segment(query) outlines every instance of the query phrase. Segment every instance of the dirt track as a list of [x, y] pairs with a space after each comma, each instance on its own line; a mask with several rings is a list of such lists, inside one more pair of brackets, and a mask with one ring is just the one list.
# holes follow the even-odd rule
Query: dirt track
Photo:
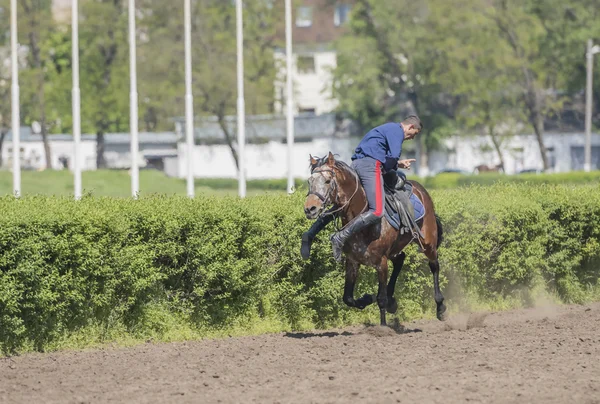
[[31, 355], [0, 360], [0, 402], [13, 403], [187, 402], [192, 403], [244, 402], [269, 403], [313, 403], [344, 402], [397, 403], [432, 402], [445, 404], [469, 402], [500, 403], [600, 403], [600, 303], [591, 305], [507, 312], [486, 316], [456, 317], [447, 323], [431, 322], [408, 323], [396, 331], [374, 327], [358, 327], [345, 330], [299, 334], [284, 334], [192, 343], [148, 345], [128, 349]]

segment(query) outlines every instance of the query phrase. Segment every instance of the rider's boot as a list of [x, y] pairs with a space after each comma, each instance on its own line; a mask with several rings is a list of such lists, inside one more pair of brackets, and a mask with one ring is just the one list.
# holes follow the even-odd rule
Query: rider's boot
[[326, 225], [333, 221], [334, 217], [332, 214], [327, 214], [319, 217], [312, 225], [309, 230], [302, 234], [301, 254], [302, 258], [306, 261], [310, 256], [311, 246], [314, 239], [319, 232], [324, 229]]
[[381, 217], [376, 215], [370, 211], [362, 214], [354, 219], [342, 230], [332, 235], [331, 240], [334, 257], [336, 261], [341, 262], [342, 258], [342, 253], [345, 242], [349, 238], [354, 234], [371, 225], [381, 220]]

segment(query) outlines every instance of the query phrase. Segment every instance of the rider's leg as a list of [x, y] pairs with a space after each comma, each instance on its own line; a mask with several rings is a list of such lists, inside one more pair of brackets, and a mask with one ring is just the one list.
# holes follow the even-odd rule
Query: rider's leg
[[382, 172], [382, 166], [380, 162], [369, 157], [365, 157], [354, 161], [353, 166], [357, 173], [365, 190], [367, 197], [369, 210], [353, 219], [345, 228], [331, 237], [334, 258], [338, 261], [341, 261], [342, 251], [346, 240], [354, 234], [371, 225], [380, 221], [384, 211], [384, 188]]

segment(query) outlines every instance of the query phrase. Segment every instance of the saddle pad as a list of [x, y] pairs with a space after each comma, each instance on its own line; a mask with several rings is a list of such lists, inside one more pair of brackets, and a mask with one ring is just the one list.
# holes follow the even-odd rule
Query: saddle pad
[[[393, 205], [390, 200], [392, 198], [397, 198], [401, 204], [403, 203], [402, 199], [391, 193], [386, 191], [385, 217], [395, 230], [400, 230], [401, 226], [400, 216]], [[408, 199], [411, 205], [412, 206], [405, 206], [408, 213], [415, 222], [421, 219], [425, 216], [425, 209], [422, 203], [416, 195], [412, 191], [412, 186], [410, 189], [410, 195]]]

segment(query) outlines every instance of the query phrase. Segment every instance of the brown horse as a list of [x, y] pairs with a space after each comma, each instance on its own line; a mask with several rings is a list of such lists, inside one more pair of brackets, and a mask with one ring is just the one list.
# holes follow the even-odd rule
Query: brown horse
[[[354, 299], [354, 289], [360, 264], [376, 268], [378, 275], [379, 286], [376, 299], [380, 310], [381, 325], [386, 325], [386, 312], [395, 313], [398, 306], [393, 296], [396, 282], [406, 256], [403, 249], [414, 240], [410, 231], [402, 235], [390, 225], [386, 219], [382, 218], [381, 222], [373, 225], [354, 235], [345, 243], [344, 250], [346, 257], [346, 276], [343, 300], [347, 306], [363, 309], [374, 301], [376, 297], [367, 294], [358, 299]], [[320, 159], [311, 158], [311, 176], [309, 180], [309, 193], [305, 202], [305, 214], [308, 219], [318, 219], [314, 226], [320, 221], [325, 224], [332, 220], [323, 220], [323, 216], [340, 217], [344, 226], [367, 209], [366, 194], [355, 171], [342, 161], [337, 161], [330, 152], [328, 157]], [[418, 182], [410, 181], [416, 196], [421, 200], [427, 212], [418, 224], [424, 237], [420, 241], [422, 251], [428, 259], [434, 282], [434, 298], [437, 305], [437, 318], [443, 321], [446, 309], [439, 285], [439, 266], [437, 249], [442, 241], [442, 225], [435, 213], [432, 198]], [[306, 258], [310, 253], [310, 245], [314, 236], [307, 238], [303, 237], [303, 254]], [[388, 258], [393, 264], [393, 271], [388, 284]], [[323, 223], [317, 231], [324, 227]]]
[[477, 174], [487, 172], [495, 172], [504, 173], [504, 167], [502, 163], [497, 165], [493, 166], [484, 165], [484, 164], [476, 166], [474, 169], [474, 173]]

